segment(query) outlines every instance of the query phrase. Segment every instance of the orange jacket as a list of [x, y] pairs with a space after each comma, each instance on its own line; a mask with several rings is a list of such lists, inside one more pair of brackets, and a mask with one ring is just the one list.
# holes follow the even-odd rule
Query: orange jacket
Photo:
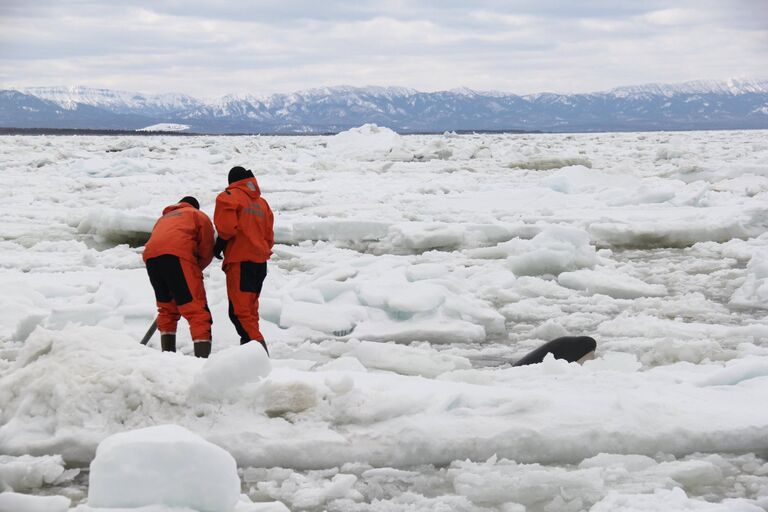
[[219, 238], [228, 240], [224, 253], [224, 265], [243, 261], [266, 262], [272, 254], [271, 250], [274, 244], [273, 224], [274, 220], [273, 214], [267, 202], [261, 196], [259, 187], [256, 179], [251, 177], [231, 183], [225, 190], [217, 196], [214, 217], [214, 221]]
[[163, 211], [163, 216], [158, 220], [153, 228], [150, 238], [145, 247], [143, 258], [145, 262], [150, 258], [166, 254], [170, 254], [197, 264], [201, 270], [209, 265], [213, 257], [214, 235], [211, 220], [206, 214], [185, 202], [167, 206]]

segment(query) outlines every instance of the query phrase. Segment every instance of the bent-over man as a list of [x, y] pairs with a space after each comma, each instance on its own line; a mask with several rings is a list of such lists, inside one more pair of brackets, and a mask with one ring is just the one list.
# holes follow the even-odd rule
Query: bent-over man
[[210, 218], [200, 210], [198, 200], [188, 195], [173, 205], [167, 206], [153, 228], [150, 238], [145, 247], [143, 257], [156, 298], [158, 311], [157, 326], [161, 333], [162, 351], [176, 351], [176, 332], [178, 319], [183, 316], [189, 324], [195, 356], [207, 358], [211, 351], [211, 314], [207, 304], [202, 272], [213, 259], [214, 233]]

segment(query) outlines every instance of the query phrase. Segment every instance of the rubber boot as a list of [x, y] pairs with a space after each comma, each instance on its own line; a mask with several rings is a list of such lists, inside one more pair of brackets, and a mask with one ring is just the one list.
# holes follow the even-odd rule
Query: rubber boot
[[240, 345], [244, 345], [249, 342], [252, 341], [256, 341], [262, 345], [262, 346], [269, 357], [269, 353], [265, 340], [255, 340], [241, 339]]
[[161, 347], [162, 351], [176, 352], [176, 333], [161, 333]]
[[193, 343], [194, 349], [194, 353], [195, 357], [203, 358], [207, 358], [210, 354], [211, 350], [211, 341], [194, 341]]

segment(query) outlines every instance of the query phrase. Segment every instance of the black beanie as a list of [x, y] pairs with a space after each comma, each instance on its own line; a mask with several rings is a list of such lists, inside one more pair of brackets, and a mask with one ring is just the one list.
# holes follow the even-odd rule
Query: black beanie
[[232, 168], [229, 172], [228, 179], [228, 183], [230, 184], [247, 178], [254, 177], [252, 171], [246, 169], [241, 166], [237, 166]]
[[191, 205], [195, 208], [199, 210], [199, 203], [196, 198], [195, 198], [191, 196], [186, 196], [180, 200], [179, 203], [185, 202]]

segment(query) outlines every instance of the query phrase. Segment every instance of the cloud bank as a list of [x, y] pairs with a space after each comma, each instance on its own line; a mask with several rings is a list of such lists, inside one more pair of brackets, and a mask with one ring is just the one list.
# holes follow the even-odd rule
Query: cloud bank
[[728, 3], [715, 0], [586, 1], [577, 3], [551, 0], [486, 1], [465, 2], [393, 1], [384, 6], [374, 1], [329, 1], [325, 2], [224, 0], [213, 5], [202, 1], [151, 1], [42, 0], [33, 4], [12, 0], [0, 4], [0, 83], [4, 86], [81, 85], [153, 92], [174, 91], [203, 96], [237, 93], [264, 94], [338, 84], [402, 86], [431, 91], [458, 87], [526, 93], [542, 91], [587, 92], [627, 84], [764, 75], [765, 52], [768, 48], [768, 7], [761, 0], [740, 0]]

